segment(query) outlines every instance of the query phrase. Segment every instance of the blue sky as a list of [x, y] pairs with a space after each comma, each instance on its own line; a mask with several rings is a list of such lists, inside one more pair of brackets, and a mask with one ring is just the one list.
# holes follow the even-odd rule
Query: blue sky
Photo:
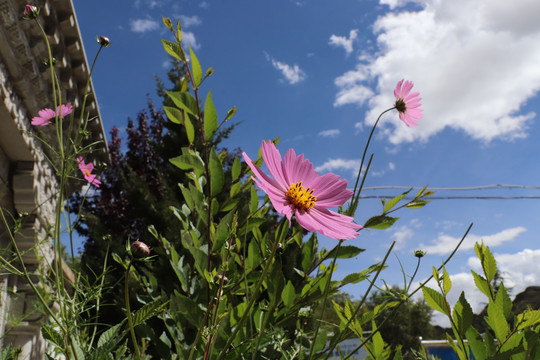
[[[176, 0], [96, 1], [73, 0], [88, 57], [92, 59], [97, 49], [96, 35], [107, 35], [113, 44], [102, 53], [93, 79], [105, 129], [126, 127], [126, 119], [145, 107], [147, 92], [155, 97], [154, 73], [164, 78], [168, 60], [159, 38], [170, 38], [161, 22], [161, 15], [182, 20], [185, 41], [191, 44], [204, 68], [213, 67], [216, 73], [204, 84], [203, 93], [212, 88], [214, 102], [222, 118], [234, 104], [239, 108], [235, 119], [243, 121], [225, 145], [255, 155], [262, 140], [281, 137], [280, 150], [283, 155], [290, 146], [310, 159], [320, 172], [332, 171], [352, 182], [369, 132], [379, 113], [392, 105], [394, 85], [403, 78], [413, 81], [421, 95], [424, 116], [418, 127], [407, 128], [393, 111], [382, 118], [370, 149], [376, 155], [365, 186], [469, 187], [497, 184], [540, 185], [539, 143], [540, 127], [538, 123], [540, 78], [540, 26], [536, 14], [540, 13], [540, 3], [536, 0], [446, 1], [408, 0], [324, 1], [180, 1]], [[396, 215], [402, 217], [389, 231], [364, 231], [350, 243], [367, 249], [366, 253], [340, 264], [337, 276], [363, 269], [382, 257], [393, 239], [398, 242], [384, 277], [389, 284], [403, 282], [397, 257], [409, 275], [414, 269], [413, 250], [420, 248], [428, 252], [422, 263], [419, 279], [426, 277], [448, 255], [471, 222], [475, 222], [469, 238], [447, 268], [455, 285], [454, 299], [463, 288], [476, 310], [480, 310], [484, 299], [475, 291], [469, 269], [479, 270], [471, 244], [480, 239], [490, 246], [514, 295], [530, 285], [540, 285], [539, 199], [440, 199], [419, 210], [402, 210]], [[437, 190], [437, 196], [540, 196], [538, 189], [494, 189], [461, 191]], [[361, 224], [381, 210], [380, 199], [362, 200], [355, 218]], [[365, 190], [364, 195], [398, 195], [400, 190]], [[345, 290], [357, 297], [365, 287], [353, 285]], [[323, 245], [333, 246], [333, 241], [323, 238]]]

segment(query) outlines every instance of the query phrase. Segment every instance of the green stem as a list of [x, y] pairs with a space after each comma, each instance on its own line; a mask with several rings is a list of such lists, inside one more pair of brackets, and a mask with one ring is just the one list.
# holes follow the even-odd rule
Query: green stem
[[128, 321], [130, 332], [136, 355], [138, 359], [142, 359], [141, 356], [140, 349], [139, 349], [135, 333], [130, 306], [129, 293], [129, 289], [128, 285], [130, 270], [133, 260], [130, 261], [126, 270], [125, 281], [125, 287], [124, 289], [125, 293], [125, 297], [126, 313]]
[[332, 275], [334, 271], [335, 264], [337, 260], [338, 251], [343, 241], [340, 240], [334, 249], [335, 253], [329, 268], [329, 274], [328, 279], [326, 285], [325, 283], [324, 297], [322, 305], [321, 315], [316, 327], [314, 335], [311, 343], [309, 357], [308, 359], [311, 360], [314, 354], [313, 353], [314, 348], [320, 327], [321, 322], [322, 323], [326, 306], [328, 296], [328, 292], [330, 287]]

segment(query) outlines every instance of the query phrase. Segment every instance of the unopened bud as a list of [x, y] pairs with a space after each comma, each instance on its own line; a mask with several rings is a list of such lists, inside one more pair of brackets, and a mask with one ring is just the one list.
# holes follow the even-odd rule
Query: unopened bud
[[140, 241], [136, 241], [131, 244], [131, 252], [134, 258], [145, 258], [149, 256], [150, 254], [150, 248], [144, 243]]
[[37, 7], [32, 5], [27, 4], [25, 7], [24, 12], [24, 18], [28, 20], [32, 20], [37, 18], [39, 14], [39, 11]]
[[99, 36], [98, 38], [97, 36], [97, 41], [101, 46], [105, 47], [109, 47], [111, 43], [110, 42], [109, 38], [104, 36]]
[[421, 250], [417, 250], [414, 252], [414, 256], [418, 258], [422, 258], [425, 254], [425, 252]]

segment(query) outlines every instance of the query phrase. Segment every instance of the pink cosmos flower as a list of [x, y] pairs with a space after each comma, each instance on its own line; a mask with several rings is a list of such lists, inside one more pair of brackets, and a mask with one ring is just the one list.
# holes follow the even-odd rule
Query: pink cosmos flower
[[420, 109], [420, 101], [419, 92], [410, 93], [410, 92], [414, 84], [410, 81], [406, 81], [402, 80], [398, 82], [394, 91], [394, 94], [396, 98], [395, 107], [398, 110], [400, 119], [408, 126], [418, 126], [416, 122], [422, 119], [422, 109]]
[[101, 181], [97, 179], [95, 174], [91, 174], [92, 170], [93, 171], [94, 167], [92, 163], [85, 164], [85, 162], [82, 157], [78, 157], [77, 160], [79, 168], [83, 174], [85, 179], [89, 183], [94, 185], [99, 188], [100, 184], [101, 186]]
[[39, 111], [38, 114], [39, 116], [32, 118], [31, 124], [35, 126], [45, 126], [51, 124], [51, 119], [55, 118], [57, 113], [61, 119], [62, 118], [72, 113], [73, 109], [71, 103], [66, 103], [68, 104], [63, 104], [57, 107], [56, 114], [52, 109], [46, 108]]
[[293, 149], [289, 149], [283, 161], [279, 152], [271, 141], [262, 141], [262, 153], [263, 159], [273, 179], [260, 170], [247, 155], [243, 153], [244, 159], [254, 173], [253, 181], [267, 193], [276, 211], [286, 216], [290, 222], [293, 214], [301, 226], [311, 232], [317, 231], [324, 235], [337, 240], [355, 238], [362, 226], [354, 223], [352, 217], [344, 215], [329, 210], [326, 208], [339, 206], [345, 203], [352, 195], [352, 191], [347, 190], [347, 181], [339, 179], [338, 175], [331, 173], [320, 176], [314, 169], [312, 163], [301, 155], [297, 157]]

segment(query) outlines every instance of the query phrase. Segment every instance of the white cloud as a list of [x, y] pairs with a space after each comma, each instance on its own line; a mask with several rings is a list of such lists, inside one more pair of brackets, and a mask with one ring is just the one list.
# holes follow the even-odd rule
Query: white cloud
[[330, 159], [322, 165], [315, 168], [316, 171], [322, 172], [326, 171], [347, 170], [351, 170], [357, 172], [359, 168], [361, 163], [360, 159], [344, 159], [339, 158], [335, 159]]
[[389, 162], [387, 168], [379, 171], [371, 171], [371, 175], [376, 177], [380, 177], [384, 175], [387, 171], [391, 171], [395, 170], [395, 164], [391, 162]]
[[164, 3], [163, 1], [153, 0], [146, 0], [142, 1], [140, 0], [136, 0], [134, 3], [135, 8], [139, 8], [143, 3], [151, 9], [155, 8], [156, 7], [160, 7], [164, 5]]
[[137, 20], [132, 20], [130, 21], [130, 25], [131, 31], [139, 33], [144, 33], [150, 31], [156, 30], [160, 27], [159, 26], [157, 22], [151, 19], [135, 19]]
[[187, 16], [181, 15], [179, 16], [180, 20], [180, 23], [182, 27], [183, 28], [187, 28], [192, 26], [196, 26], [202, 24], [202, 22], [198, 16]]
[[182, 43], [190, 45], [192, 49], [196, 50], [200, 48], [201, 46], [197, 41], [197, 40], [193, 32], [183, 31], [182, 32]]
[[[482, 242], [486, 245], [492, 247], [498, 246], [504, 242], [512, 241], [523, 232], [527, 229], [523, 227], [515, 227], [513, 228], [506, 229], [492, 235], [480, 235], [468, 234], [458, 251], [463, 251], [473, 249], [476, 242]], [[430, 254], [436, 254], [443, 255], [450, 254], [461, 239], [441, 233], [438, 238], [432, 241], [432, 245], [427, 245], [421, 244], [420, 248]]]
[[[486, 142], [496, 139], [513, 139], [527, 136], [527, 125], [535, 116], [535, 112], [521, 113], [522, 106], [540, 90], [540, 46], [540, 24], [537, 20], [540, 12], [540, 2], [536, 0], [495, 1], [486, 6], [486, 2], [464, 0], [444, 1], [414, 0], [423, 10], [415, 11], [390, 12], [378, 18], [373, 27], [377, 37], [378, 51], [373, 57], [361, 60], [355, 69], [335, 79], [338, 90], [334, 105], [339, 106], [353, 103], [361, 105], [368, 101], [369, 108], [364, 123], [371, 126], [379, 114], [394, 103], [393, 90], [398, 80], [405, 78], [415, 82], [415, 90], [421, 93], [424, 116], [418, 127], [408, 128], [401, 123], [396, 113], [386, 114], [381, 121], [383, 133], [393, 144], [425, 140], [446, 128], [462, 131], [474, 139]], [[404, 5], [406, 0], [380, 0], [392, 8]], [[376, 94], [370, 93], [368, 82], [376, 87]]]
[[332, 138], [337, 136], [340, 134], [340, 130], [338, 129], [330, 129], [326, 130], [320, 131], [318, 135], [324, 137], [330, 137]]
[[357, 39], [358, 35], [358, 29], [354, 29], [350, 31], [349, 36], [348, 38], [343, 36], [337, 36], [333, 34], [330, 38], [329, 43], [331, 45], [339, 47], [343, 47], [347, 55], [351, 54], [353, 50], [353, 42]]
[[285, 63], [279, 61], [273, 58], [266, 53], [265, 54], [267, 60], [271, 62], [274, 68], [280, 71], [285, 79], [289, 84], [295, 84], [299, 82], [304, 80], [306, 76], [304, 72], [296, 64], [292, 66]]
[[406, 226], [401, 226], [397, 228], [396, 228], [391, 236], [392, 238], [396, 243], [394, 247], [394, 250], [399, 250], [404, 248], [407, 240], [413, 238], [414, 234], [413, 230], [410, 228]]

